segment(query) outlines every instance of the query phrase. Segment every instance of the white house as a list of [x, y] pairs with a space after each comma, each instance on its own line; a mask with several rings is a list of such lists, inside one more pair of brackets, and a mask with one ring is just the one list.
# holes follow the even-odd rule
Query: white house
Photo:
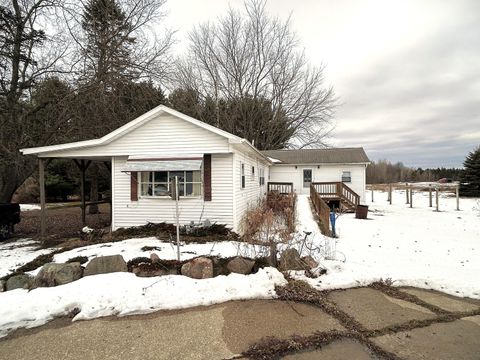
[[330, 148], [326, 149], [277, 150], [262, 151], [274, 163], [270, 170], [270, 180], [276, 182], [292, 182], [294, 191], [300, 194], [310, 194], [310, 183], [327, 182], [343, 182], [360, 196], [360, 202], [365, 203], [366, 173], [366, 167], [370, 162], [363, 148]]
[[301, 181], [308, 181], [308, 169], [312, 170], [310, 181], [324, 180], [322, 173], [330, 180], [341, 181], [340, 177], [332, 175], [349, 170], [352, 182], [360, 195], [364, 197], [365, 171], [365, 160], [359, 166], [354, 162], [338, 164], [321, 162], [290, 164], [283, 155], [290, 151], [262, 153], [246, 140], [161, 105], [99, 139], [34, 148], [22, 149], [23, 155], [37, 155], [40, 159], [51, 158], [70, 158], [86, 164], [90, 161], [111, 162], [112, 216], [111, 229], [142, 225], [148, 222], [175, 222], [175, 202], [169, 197], [170, 179], [178, 176], [180, 180], [180, 223], [185, 224], [207, 220], [227, 225], [236, 231], [240, 230], [240, 222], [245, 210], [267, 194], [267, 181], [294, 181], [296, 191], [303, 193], [305, 189]]

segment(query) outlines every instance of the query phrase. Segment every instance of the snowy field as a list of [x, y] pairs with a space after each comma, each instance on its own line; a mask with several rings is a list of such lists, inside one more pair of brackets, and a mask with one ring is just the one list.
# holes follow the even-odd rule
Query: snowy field
[[[445, 195], [440, 198], [440, 213], [428, 207], [428, 192], [413, 192], [413, 208], [408, 208], [404, 191], [394, 191], [391, 206], [387, 201], [387, 193], [376, 191], [374, 195], [375, 202], [371, 202], [371, 192], [367, 191], [367, 202], [369, 213], [367, 220], [355, 219], [354, 214], [344, 214], [337, 219], [337, 259], [347, 258], [345, 262], [337, 261], [321, 261], [328, 270], [328, 274], [313, 280], [300, 276], [318, 289], [342, 288], [365, 285], [377, 280], [391, 278], [396, 286], [406, 285], [442, 291], [456, 296], [480, 298], [480, 203], [478, 199], [460, 199], [460, 211], [456, 211], [456, 199]], [[313, 228], [311, 216], [308, 212], [308, 197], [299, 196], [298, 208], [300, 228]], [[322, 235], [317, 235], [319, 242]]]
[[53, 251], [53, 249], [38, 249], [40, 243], [30, 239], [20, 239], [13, 242], [0, 243], [0, 278], [12, 272], [19, 267], [33, 260], [38, 256], [43, 254], [47, 254]]

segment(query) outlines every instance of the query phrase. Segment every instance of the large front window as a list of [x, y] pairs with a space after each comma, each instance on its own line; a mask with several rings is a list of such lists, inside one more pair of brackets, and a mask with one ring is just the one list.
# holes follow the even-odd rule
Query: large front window
[[141, 172], [140, 181], [140, 194], [144, 197], [153, 197], [170, 196], [170, 187], [174, 184], [174, 180], [176, 176], [178, 177], [179, 189], [179, 196], [201, 196], [202, 192], [202, 186], [201, 171], [157, 171], [153, 172]]

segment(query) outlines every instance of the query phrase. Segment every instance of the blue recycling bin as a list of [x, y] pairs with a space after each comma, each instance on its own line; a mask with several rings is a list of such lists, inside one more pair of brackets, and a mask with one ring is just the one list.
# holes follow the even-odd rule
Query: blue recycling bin
[[331, 211], [330, 214], [330, 221], [332, 229], [332, 236], [335, 237], [336, 237], [335, 223], [336, 219], [336, 215], [334, 211]]

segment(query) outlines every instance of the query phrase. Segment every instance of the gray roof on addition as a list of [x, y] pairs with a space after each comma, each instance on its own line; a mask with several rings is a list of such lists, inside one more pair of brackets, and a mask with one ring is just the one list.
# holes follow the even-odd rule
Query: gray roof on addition
[[[337, 148], [315, 149], [283, 150], [272, 150], [262, 151], [262, 153], [272, 159], [273, 162], [279, 164], [314, 164], [337, 163], [349, 164], [354, 163], [369, 163], [370, 161], [363, 148], [359, 147], [360, 148]], [[274, 160], [281, 160], [279, 162]]]

